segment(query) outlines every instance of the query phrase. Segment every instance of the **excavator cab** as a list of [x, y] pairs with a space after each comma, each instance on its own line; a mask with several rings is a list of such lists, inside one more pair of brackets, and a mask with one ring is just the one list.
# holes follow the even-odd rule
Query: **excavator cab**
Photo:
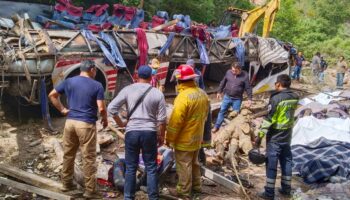
[[223, 16], [220, 22], [220, 25], [224, 25], [226, 26], [235, 23], [239, 28], [239, 32], [238, 37], [243, 37], [247, 33], [253, 33], [256, 29], [257, 24], [260, 19], [263, 19], [263, 26], [262, 37], [268, 37], [271, 30], [274, 22], [275, 16], [280, 7], [280, 0], [272, 0], [265, 5], [260, 6], [248, 11], [232, 7], [230, 7], [225, 11]]
[[229, 26], [227, 25], [232, 25], [232, 23], [236, 21], [236, 22], [240, 23], [238, 25], [239, 27], [242, 19], [241, 18], [241, 17], [244, 12], [248, 12], [245, 10], [244, 10], [232, 7], [229, 7], [225, 12], [224, 10], [224, 15], [222, 17], [220, 21], [220, 25]]

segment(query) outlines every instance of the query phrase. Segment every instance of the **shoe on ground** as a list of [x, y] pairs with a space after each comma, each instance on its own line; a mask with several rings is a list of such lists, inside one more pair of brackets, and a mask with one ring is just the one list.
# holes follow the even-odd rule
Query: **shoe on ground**
[[259, 194], [258, 192], [258, 197], [262, 199], [269, 200], [274, 200], [274, 196], [269, 196], [264, 192], [260, 192]]
[[190, 196], [182, 195], [184, 194], [179, 194], [175, 188], [169, 188], [168, 190], [170, 195], [176, 197], [180, 198], [184, 200], [189, 200], [191, 199]]
[[83, 197], [87, 199], [102, 199], [102, 197], [99, 193], [95, 192], [90, 192], [86, 191], [85, 193], [84, 191]]
[[279, 187], [278, 192], [285, 197], [290, 198], [292, 197], [290, 190], [289, 192], [284, 190], [281, 188], [280, 189]]
[[67, 192], [72, 191], [77, 189], [77, 186], [76, 185], [72, 183], [72, 184], [63, 185], [63, 187], [61, 189], [62, 192]]
[[212, 133], [215, 133], [219, 131], [219, 128], [214, 127], [212, 130]]

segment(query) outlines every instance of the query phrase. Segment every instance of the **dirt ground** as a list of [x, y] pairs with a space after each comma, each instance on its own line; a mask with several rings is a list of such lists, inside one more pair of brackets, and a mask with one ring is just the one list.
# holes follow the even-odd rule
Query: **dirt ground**
[[[20, 112], [14, 100], [5, 98], [3, 102], [2, 107], [5, 112], [5, 116], [0, 119], [0, 163], [8, 163], [25, 171], [47, 177], [56, 181], [60, 181], [60, 172], [62, 168], [58, 163], [51, 141], [54, 139], [61, 141], [65, 118], [60, 116], [56, 113], [52, 115], [52, 122], [53, 126], [56, 130], [55, 134], [47, 130], [45, 124], [41, 119], [40, 114], [40, 108], [21, 107]], [[335, 72], [331, 69], [327, 70], [325, 83], [323, 84], [313, 82], [308, 69], [303, 70], [303, 76], [300, 82], [293, 81], [292, 87], [298, 89], [306, 91], [311, 94], [320, 91], [330, 91], [335, 89]], [[247, 165], [240, 168], [240, 175], [253, 184], [252, 188], [246, 189], [251, 199], [257, 199], [256, 194], [263, 189], [265, 182], [265, 166], [259, 166]], [[207, 180], [203, 180], [203, 193], [193, 199], [204, 199], [208, 200], [215, 199], [244, 199], [244, 197], [220, 185], [214, 184]], [[0, 186], [0, 199], [44, 199], [45, 198], [29, 193], [25, 193], [12, 188]], [[114, 135], [115, 141], [107, 147], [101, 148], [101, 154], [107, 155], [103, 159], [109, 159], [112, 163], [116, 157], [110, 156], [123, 149], [123, 143]], [[176, 177], [175, 173], [170, 173], [162, 185], [161, 190], [164, 191], [168, 188], [174, 188], [176, 183]], [[293, 188], [299, 188], [303, 191], [310, 189], [296, 177], [293, 180]], [[137, 192], [137, 199], [147, 199], [145, 192]], [[122, 199], [122, 194], [114, 191], [114, 199]], [[223, 166], [214, 166], [213, 169], [219, 173]], [[255, 97], [255, 102], [259, 102], [261, 99]], [[344, 87], [349, 88], [350, 80]], [[215, 103], [215, 95], [210, 96]], [[285, 199], [277, 195], [277, 199]], [[214, 167], [221, 167], [220, 171]], [[168, 102], [173, 100], [169, 97]], [[277, 188], [280, 182], [277, 182]]]

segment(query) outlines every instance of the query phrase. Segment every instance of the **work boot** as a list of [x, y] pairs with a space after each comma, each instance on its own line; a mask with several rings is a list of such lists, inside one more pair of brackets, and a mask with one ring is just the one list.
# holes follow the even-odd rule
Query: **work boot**
[[85, 191], [83, 195], [83, 197], [85, 197], [87, 199], [102, 199], [102, 197], [99, 193], [95, 192], [93, 192]]
[[75, 184], [71, 183], [69, 184], [63, 184], [63, 187], [61, 189], [62, 192], [67, 192], [72, 191], [77, 189], [77, 186]]
[[191, 199], [190, 196], [185, 195], [178, 193], [176, 189], [174, 188], [169, 188], [168, 190], [170, 195], [176, 197], [180, 198], [184, 200], [189, 200]]
[[212, 130], [212, 133], [215, 133], [219, 131], [219, 128], [214, 127]]
[[264, 192], [260, 192], [257, 194], [259, 198], [261, 198], [267, 200], [274, 200], [274, 196], [271, 196], [267, 195], [265, 191]]
[[292, 197], [290, 190], [289, 192], [284, 190], [281, 188], [280, 189], [279, 187], [278, 192], [285, 197], [290, 198]]

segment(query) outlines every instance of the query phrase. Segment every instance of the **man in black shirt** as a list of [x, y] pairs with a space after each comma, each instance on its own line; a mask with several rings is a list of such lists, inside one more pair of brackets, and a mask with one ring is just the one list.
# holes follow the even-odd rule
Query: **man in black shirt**
[[233, 63], [231, 70], [228, 70], [223, 80], [221, 81], [217, 95], [217, 99], [222, 99], [222, 96], [224, 96], [223, 99], [218, 117], [214, 127], [213, 132], [214, 133], [218, 131], [221, 125], [224, 120], [224, 116], [231, 105], [233, 110], [239, 112], [241, 105], [243, 97], [243, 92], [246, 91], [249, 100], [247, 106], [249, 107], [251, 105], [252, 95], [252, 89], [249, 83], [249, 77], [247, 72], [241, 70], [241, 66], [237, 63]]

